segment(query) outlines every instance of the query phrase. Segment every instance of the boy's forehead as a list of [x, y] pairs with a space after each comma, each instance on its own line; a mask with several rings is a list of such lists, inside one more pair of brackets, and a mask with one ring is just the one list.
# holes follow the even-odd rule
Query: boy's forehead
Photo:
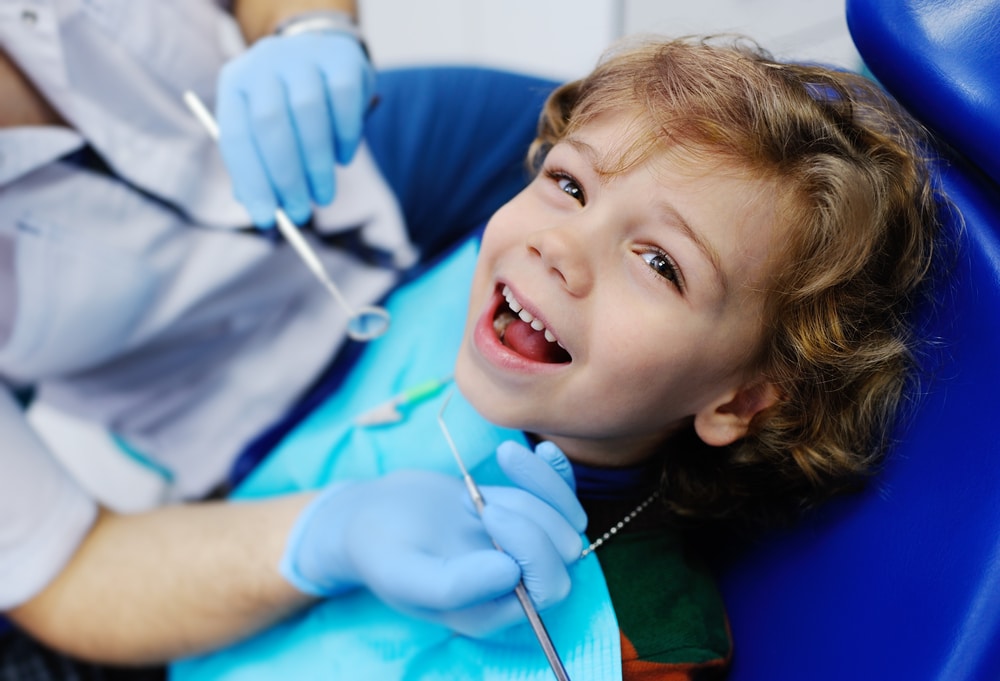
[[676, 128], [668, 127], [645, 112], [637, 108], [633, 110], [619, 110], [604, 112], [572, 125], [561, 140], [586, 158], [599, 174], [608, 177], [623, 173], [640, 166], [668, 168], [694, 177], [722, 173], [729, 177], [752, 180], [766, 176], [764, 169], [754, 168], [755, 164], [720, 146], [694, 140], [685, 134], [679, 122]]
[[586, 158], [600, 175], [615, 175], [644, 162], [652, 152], [655, 145], [655, 136], [651, 134], [649, 124], [643, 122], [638, 112], [630, 111], [610, 111], [588, 119], [570, 127], [561, 141], [567, 144]]

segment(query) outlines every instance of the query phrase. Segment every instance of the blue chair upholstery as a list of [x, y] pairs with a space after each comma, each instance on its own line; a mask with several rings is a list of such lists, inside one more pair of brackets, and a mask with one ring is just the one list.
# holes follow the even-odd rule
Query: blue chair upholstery
[[964, 217], [965, 231], [959, 255], [928, 326], [941, 340], [941, 354], [914, 417], [903, 426], [885, 470], [866, 492], [830, 504], [793, 530], [769, 537], [723, 570], [722, 585], [729, 606], [736, 647], [732, 681], [899, 679], [913, 681], [1000, 680], [1000, 441], [998, 408], [1000, 381], [1000, 105], [1000, 0], [847, 0], [848, 23], [856, 45], [877, 80], [940, 137], [942, 185]]

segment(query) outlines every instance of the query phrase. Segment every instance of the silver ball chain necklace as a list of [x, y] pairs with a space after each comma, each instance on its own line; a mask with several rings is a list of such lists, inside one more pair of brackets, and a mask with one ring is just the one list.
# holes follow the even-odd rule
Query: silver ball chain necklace
[[622, 518], [618, 523], [614, 525], [600, 537], [592, 542], [591, 544], [582, 550], [580, 558], [584, 558], [608, 541], [651, 504], [659, 495], [659, 490], [654, 492], [631, 511]]

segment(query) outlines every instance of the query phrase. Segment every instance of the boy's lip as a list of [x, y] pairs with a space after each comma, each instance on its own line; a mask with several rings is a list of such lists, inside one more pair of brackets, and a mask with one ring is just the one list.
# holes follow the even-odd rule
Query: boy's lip
[[[534, 361], [519, 354], [502, 344], [495, 331], [493, 322], [499, 307], [507, 303], [502, 292], [504, 285], [510, 286], [509, 282], [499, 282], [495, 287], [483, 311], [473, 329], [473, 345], [481, 356], [489, 363], [502, 369], [519, 373], [536, 373], [558, 371], [572, 362], [550, 363]], [[544, 318], [536, 314], [534, 307], [529, 307], [512, 286], [516, 298], [532, 314], [548, 326]]]

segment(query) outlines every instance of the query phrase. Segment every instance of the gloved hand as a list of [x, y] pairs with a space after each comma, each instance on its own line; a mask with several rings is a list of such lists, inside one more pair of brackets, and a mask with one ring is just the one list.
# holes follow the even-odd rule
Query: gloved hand
[[296, 225], [306, 222], [311, 214], [311, 201], [325, 206], [335, 197], [334, 161], [346, 165], [353, 157], [362, 137], [364, 117], [374, 90], [374, 70], [359, 40], [350, 34], [335, 32], [305, 32], [285, 37], [271, 36], [258, 40], [246, 53], [225, 65], [219, 77], [216, 116], [219, 125], [221, 153], [232, 179], [235, 197], [247, 208], [255, 225], [262, 227], [273, 226], [275, 209], [280, 205]]
[[[510, 441], [498, 449], [498, 462], [515, 486], [504, 487], [482, 486], [486, 507], [481, 521], [460, 478], [430, 471], [398, 471], [372, 481], [345, 483], [328, 488], [304, 511], [292, 532], [281, 567], [283, 575], [303, 592], [327, 597], [362, 585], [396, 609], [471, 636], [487, 635], [525, 618], [513, 591], [521, 577], [539, 610], [556, 604], [569, 593], [570, 581], [566, 566], [579, 558], [587, 518], [573, 492], [571, 469], [563, 454], [551, 444], [539, 447], [539, 455]], [[492, 538], [504, 549], [496, 551]]]

